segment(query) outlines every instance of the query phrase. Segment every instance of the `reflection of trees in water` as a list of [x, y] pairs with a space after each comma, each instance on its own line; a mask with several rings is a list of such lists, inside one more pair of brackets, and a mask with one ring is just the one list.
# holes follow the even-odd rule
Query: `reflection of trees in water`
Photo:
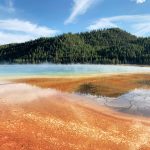
[[98, 86], [94, 84], [90, 83], [83, 83], [85, 84], [81, 84], [77, 90], [75, 91], [82, 94], [86, 94], [97, 95], [98, 91]]

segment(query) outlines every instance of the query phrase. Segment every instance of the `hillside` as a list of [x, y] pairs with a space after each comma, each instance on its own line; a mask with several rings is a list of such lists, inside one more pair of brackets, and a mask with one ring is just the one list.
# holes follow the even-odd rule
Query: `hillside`
[[72, 33], [64, 34], [54, 37], [48, 38], [41, 38], [36, 40], [18, 44], [14, 44], [4, 45], [0, 46], [0, 63], [42, 63], [46, 62], [55, 63], [61, 63], [65, 64], [70, 63], [83, 63], [106, 64], [143, 64], [150, 65], [150, 38], [139, 38], [117, 28], [113, 28], [111, 29], [100, 30], [94, 31], [81, 33], [73, 34]]

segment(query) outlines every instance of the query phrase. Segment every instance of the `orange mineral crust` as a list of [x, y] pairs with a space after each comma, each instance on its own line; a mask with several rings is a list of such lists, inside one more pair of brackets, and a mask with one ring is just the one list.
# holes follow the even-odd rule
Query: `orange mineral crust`
[[61, 93], [54, 90], [46, 89], [42, 89], [23, 84], [14, 84], [12, 85], [5, 85], [0, 88], [0, 150], [146, 150], [150, 149], [150, 128], [149, 119], [124, 115], [105, 108], [89, 102], [82, 99], [82, 97], [68, 94]]
[[121, 95], [127, 92], [136, 88], [150, 88], [150, 74], [121, 74], [119, 75], [113, 74], [109, 75], [97, 75], [93, 77], [94, 76], [78, 77], [71, 77], [73, 78], [68, 77], [62, 78], [64, 77], [56, 78], [51, 77], [43, 78], [25, 78], [13, 80], [14, 81], [18, 83], [25, 83], [38, 86], [38, 87], [45, 88], [52, 88], [60, 90], [64, 92], [75, 92], [79, 89], [81, 85], [88, 83], [92, 83], [93, 85], [97, 87], [97, 94], [100, 95], [111, 97], [116, 97]]

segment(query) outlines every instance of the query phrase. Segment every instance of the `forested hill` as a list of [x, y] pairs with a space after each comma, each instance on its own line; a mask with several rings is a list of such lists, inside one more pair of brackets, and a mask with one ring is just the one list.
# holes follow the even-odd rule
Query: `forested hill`
[[42, 63], [46, 62], [55, 63], [61, 63], [65, 64], [70, 63], [92, 63], [97, 64], [95, 63], [102, 64], [146, 64], [150, 65], [150, 38], [139, 38], [117, 28], [110, 29], [100, 30], [82, 33], [74, 34], [69, 33], [54, 37], [48, 38], [41, 38], [36, 40], [23, 43], [19, 44], [14, 44], [4, 45], [0, 46], [0, 63]]

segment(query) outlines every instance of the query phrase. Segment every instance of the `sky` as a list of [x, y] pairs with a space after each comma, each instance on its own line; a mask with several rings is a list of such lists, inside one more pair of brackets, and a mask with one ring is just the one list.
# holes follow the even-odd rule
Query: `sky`
[[0, 44], [17, 43], [23, 42], [36, 39], [40, 37], [52, 37], [64, 33], [72, 32], [73, 33], [82, 32], [100, 29], [118, 27], [137, 36], [147, 37], [150, 36], [150, 0], [0, 0]]

